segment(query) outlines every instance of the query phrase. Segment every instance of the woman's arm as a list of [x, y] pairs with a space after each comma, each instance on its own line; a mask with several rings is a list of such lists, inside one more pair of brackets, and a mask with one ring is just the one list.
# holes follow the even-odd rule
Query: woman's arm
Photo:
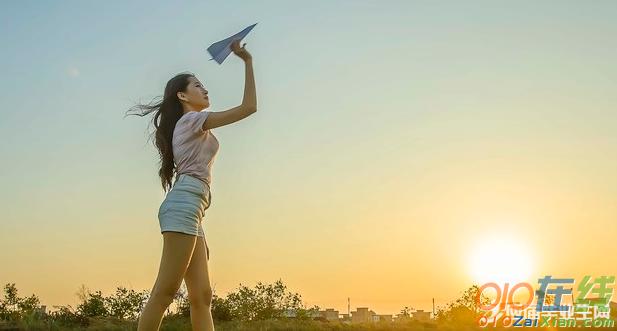
[[241, 105], [232, 108], [221, 112], [211, 112], [204, 123], [203, 126], [204, 131], [210, 129], [230, 124], [245, 118], [257, 111], [256, 91], [253, 68], [252, 57], [244, 47], [240, 48], [238, 40], [232, 44], [232, 49], [234, 53], [244, 60], [245, 66], [245, 82], [243, 99]]

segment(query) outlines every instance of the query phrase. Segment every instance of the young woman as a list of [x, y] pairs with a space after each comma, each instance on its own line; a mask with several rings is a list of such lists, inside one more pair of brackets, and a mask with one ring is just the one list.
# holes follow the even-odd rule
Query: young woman
[[[251, 54], [245, 49], [246, 42], [241, 48], [237, 39], [231, 46], [233, 52], [245, 62], [245, 85], [242, 105], [220, 112], [204, 111], [210, 105], [207, 90], [193, 74], [187, 73], [179, 74], [168, 81], [164, 93], [163, 100], [153, 105], [136, 105], [137, 109], [146, 110], [137, 115], [143, 116], [155, 111], [153, 121], [155, 128], [155, 144], [160, 155], [161, 166], [159, 173], [163, 189], [167, 194], [159, 209], [158, 215], [163, 241], [163, 251], [157, 278], [148, 301], [140, 315], [138, 323], [138, 331], [159, 330], [165, 311], [171, 303], [183, 280], [187, 287], [192, 327], [193, 331], [214, 330], [211, 309], [212, 292], [208, 267], [209, 253], [201, 223], [205, 212], [211, 204], [210, 186], [212, 165], [220, 144], [209, 129], [223, 126], [243, 119], [257, 111], [256, 95]], [[176, 178], [172, 185], [174, 171]]]

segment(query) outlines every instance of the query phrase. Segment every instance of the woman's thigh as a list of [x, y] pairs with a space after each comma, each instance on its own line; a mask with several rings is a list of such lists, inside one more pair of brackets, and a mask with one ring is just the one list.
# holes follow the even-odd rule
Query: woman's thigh
[[208, 259], [207, 245], [204, 237], [197, 237], [197, 240], [194, 251], [184, 278], [187, 288], [189, 300], [195, 304], [203, 303], [206, 304], [210, 304], [212, 293], [209, 276]]
[[158, 274], [153, 291], [160, 295], [172, 296], [177, 293], [190, 262], [196, 243], [196, 236], [183, 233], [168, 231], [164, 231], [163, 236], [164, 240], [162, 256]]

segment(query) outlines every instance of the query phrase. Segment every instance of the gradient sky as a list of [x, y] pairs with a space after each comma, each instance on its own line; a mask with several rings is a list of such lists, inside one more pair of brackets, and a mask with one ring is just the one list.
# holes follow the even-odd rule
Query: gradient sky
[[307, 304], [347, 311], [347, 296], [353, 308], [367, 306], [379, 313], [397, 313], [405, 306], [430, 310], [432, 297], [442, 306], [478, 280], [476, 262], [491, 266], [490, 258], [504, 246], [524, 248], [517, 257], [527, 262], [530, 282], [546, 274], [576, 278], [617, 274], [617, 200], [617, 1], [420, 2], [416, 1], [314, 1], [310, 4], [287, 1], [188, 1], [181, 3], [125, 2], [33, 1], [2, 4], [1, 19], [0, 85], [0, 168], [2, 215], [0, 219], [0, 284], [15, 282], [22, 297], [35, 293], [45, 305], [77, 305], [76, 291], [82, 283], [109, 296], [117, 286], [150, 291], [156, 277], [163, 243], [156, 214], [164, 195], [157, 175], [158, 155], [148, 137], [150, 117], [123, 116], [127, 108], [162, 94], [167, 79], [180, 72], [193, 71], [209, 90], [212, 111], [221, 111], [241, 103], [244, 80], [242, 61], [232, 55], [220, 66], [210, 59], [205, 47], [254, 23], [259, 23], [245, 41], [254, 59], [259, 111], [244, 121], [213, 130], [221, 145], [213, 171], [212, 204], [206, 215], [204, 227], [211, 252], [210, 269], [216, 294], [223, 295], [239, 286], [282, 279], [291, 291], [299, 292]]

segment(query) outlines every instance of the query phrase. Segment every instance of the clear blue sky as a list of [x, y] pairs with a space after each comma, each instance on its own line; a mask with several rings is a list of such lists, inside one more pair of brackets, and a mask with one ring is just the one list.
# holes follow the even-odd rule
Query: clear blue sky
[[[205, 228], [212, 251], [212, 278], [220, 295], [242, 283], [282, 279], [312, 304], [345, 310], [348, 295], [354, 306], [369, 306], [379, 313], [396, 313], [405, 305], [429, 309], [432, 296], [440, 303], [452, 299], [471, 282], [461, 263], [469, 243], [447, 231], [466, 231], [462, 224], [478, 229], [502, 222], [506, 228], [550, 230], [568, 228], [556, 238], [529, 237], [525, 243], [535, 250], [554, 247], [584, 220], [595, 239], [581, 238], [565, 255], [603, 246], [617, 235], [617, 175], [617, 92], [617, 1], [521, 1], [498, 4], [492, 1], [318, 1], [307, 3], [284, 1], [89, 2], [77, 1], [5, 2], [0, 17], [2, 51], [0, 55], [0, 128], [1, 180], [0, 261], [0, 283], [13, 282], [26, 294], [37, 293], [45, 304], [72, 304], [79, 283], [109, 292], [118, 284], [146, 290], [153, 284], [162, 244], [155, 213], [163, 196], [157, 175], [157, 154], [151, 143], [146, 144], [149, 118], [123, 117], [134, 101], [147, 101], [163, 92], [166, 81], [180, 71], [193, 71], [211, 93], [211, 111], [222, 111], [241, 102], [244, 75], [242, 62], [232, 55], [220, 66], [210, 59], [205, 47], [254, 23], [259, 23], [245, 41], [254, 58], [259, 112], [246, 120], [214, 131], [222, 144], [213, 175], [213, 204]], [[614, 273], [616, 268], [569, 263], [564, 255], [537, 258], [534, 276], [544, 270], [569, 276], [588, 271]], [[451, 250], [432, 247], [446, 234]], [[617, 265], [614, 256], [606, 265]]]

